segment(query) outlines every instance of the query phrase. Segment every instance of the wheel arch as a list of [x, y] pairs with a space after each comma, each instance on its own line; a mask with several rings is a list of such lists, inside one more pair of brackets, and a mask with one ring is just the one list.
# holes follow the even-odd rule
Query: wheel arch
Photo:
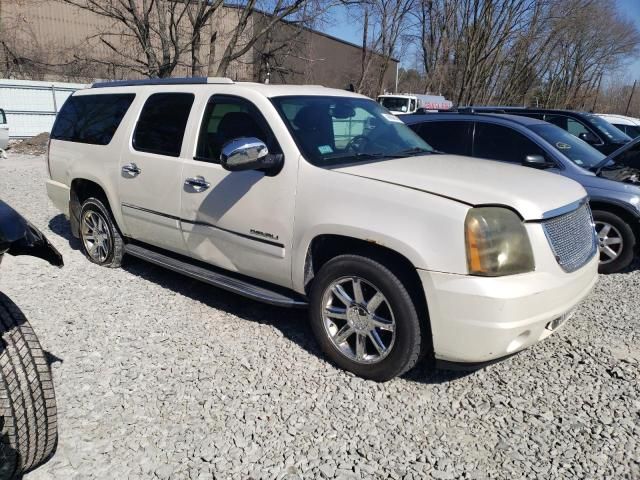
[[120, 224], [118, 216], [118, 212], [114, 212], [113, 204], [107, 193], [107, 190], [95, 179], [90, 179], [81, 177], [77, 177], [72, 180], [70, 184], [70, 190], [69, 213], [72, 234], [78, 239], [79, 236], [80, 213], [83, 202], [88, 198], [95, 197], [101, 200], [109, 210], [113, 216], [116, 227], [120, 230]]
[[394, 272], [403, 282], [412, 296], [420, 313], [424, 316], [428, 315], [427, 302], [422, 284], [415, 265], [409, 257], [393, 248], [388, 247], [374, 240], [338, 234], [318, 234], [307, 244], [303, 272], [303, 286], [305, 294], [308, 294], [314, 277], [324, 264], [339, 255], [352, 254], [368, 257], [381, 263]]
[[631, 208], [623, 204], [604, 199], [593, 198], [588, 201], [592, 210], [601, 210], [609, 212], [618, 216], [628, 223], [632, 230], [636, 239], [636, 248], [638, 248], [640, 237], [640, 215], [637, 213], [632, 211]]

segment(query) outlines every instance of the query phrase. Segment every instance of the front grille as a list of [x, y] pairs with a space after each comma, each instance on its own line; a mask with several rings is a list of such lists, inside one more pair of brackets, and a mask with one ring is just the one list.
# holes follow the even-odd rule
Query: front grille
[[542, 225], [556, 259], [565, 272], [572, 272], [577, 270], [587, 263], [595, 254], [597, 250], [597, 242], [590, 208], [586, 202], [575, 210], [543, 221]]

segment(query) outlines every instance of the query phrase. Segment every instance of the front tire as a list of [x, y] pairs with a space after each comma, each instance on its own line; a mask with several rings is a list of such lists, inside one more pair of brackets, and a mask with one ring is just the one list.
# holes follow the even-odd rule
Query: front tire
[[91, 197], [84, 201], [82, 205], [80, 217], [80, 238], [83, 252], [90, 261], [99, 265], [114, 268], [120, 267], [124, 253], [124, 241], [117, 228], [109, 210], [99, 198]]
[[313, 332], [323, 351], [334, 364], [361, 377], [382, 382], [400, 375], [412, 368], [418, 361], [424, 341], [418, 311], [406, 286], [392, 271], [382, 264], [370, 258], [354, 255], [342, 255], [331, 260], [322, 267], [315, 278], [311, 290], [310, 319]]
[[44, 463], [54, 452], [57, 442], [57, 415], [55, 397], [50, 368], [40, 344], [31, 327], [21, 311], [8, 297], [0, 292], [0, 480], [14, 479]]
[[635, 250], [636, 240], [634, 233], [628, 223], [618, 216], [610, 212], [601, 210], [594, 210], [593, 215], [596, 231], [598, 238], [600, 258], [599, 268], [599, 272], [606, 274], [619, 272], [629, 266], [633, 259]]

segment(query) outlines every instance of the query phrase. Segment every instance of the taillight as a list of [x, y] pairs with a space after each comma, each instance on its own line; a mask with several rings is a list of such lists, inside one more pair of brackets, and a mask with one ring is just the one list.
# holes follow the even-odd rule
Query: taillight
[[46, 160], [47, 168], [50, 180], [52, 178], [50, 162], [50, 155], [51, 139], [49, 139], [47, 147], [46, 156]]

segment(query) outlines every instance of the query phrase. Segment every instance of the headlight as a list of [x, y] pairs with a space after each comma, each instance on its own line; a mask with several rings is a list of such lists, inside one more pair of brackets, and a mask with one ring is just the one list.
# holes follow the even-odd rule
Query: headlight
[[465, 222], [465, 230], [467, 257], [469, 273], [473, 275], [492, 276], [499, 276], [533, 271], [535, 266], [531, 245], [524, 224], [517, 214], [505, 208], [495, 207], [480, 207], [469, 210]]

